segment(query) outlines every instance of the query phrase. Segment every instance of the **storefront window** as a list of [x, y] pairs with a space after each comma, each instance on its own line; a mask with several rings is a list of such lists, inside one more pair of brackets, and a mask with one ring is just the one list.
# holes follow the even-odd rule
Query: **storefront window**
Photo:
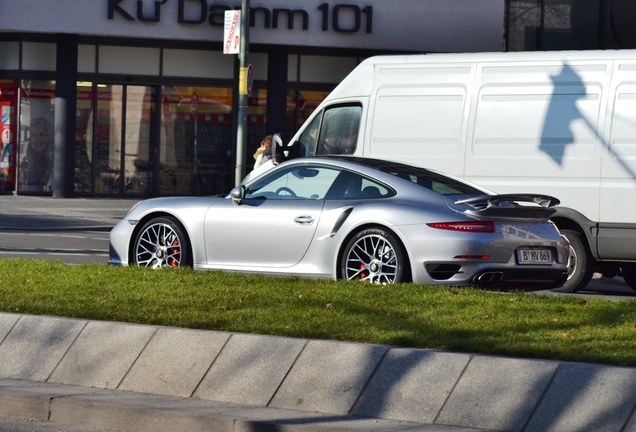
[[[617, 2], [610, 7], [610, 2], [603, 0], [509, 0], [508, 4], [507, 33], [507, 51], [563, 50], [629, 48], [628, 45], [621, 46], [615, 38], [615, 34], [620, 27], [620, 23], [623, 18], [633, 16], [628, 12], [634, 8], [630, 2]], [[630, 20], [629, 29], [626, 33], [626, 41], [634, 34], [633, 27]], [[636, 41], [636, 37], [632, 36], [632, 41]]]
[[95, 142], [93, 146], [95, 170], [94, 174], [95, 194], [117, 194], [120, 189], [122, 150], [122, 132], [123, 86], [118, 85], [98, 87], [97, 100], [97, 106], [95, 118]]
[[232, 88], [164, 86], [162, 92], [163, 98], [160, 143], [160, 167], [159, 190], [161, 195], [203, 195], [227, 193], [231, 184], [233, 132], [232, 125]]
[[16, 170], [16, 152], [18, 136], [17, 114], [18, 88], [18, 82], [14, 80], [0, 80], [0, 107], [2, 116], [2, 120], [0, 132], [1, 136], [0, 145], [0, 191], [9, 191], [14, 190], [15, 186]]
[[[94, 155], [94, 176], [95, 193], [113, 195], [148, 195], [152, 186], [152, 169], [149, 157], [152, 125], [154, 114], [154, 88], [145, 86], [98, 85], [94, 132], [91, 136], [92, 127], [90, 119], [86, 123], [85, 133], [86, 139], [86, 159], [81, 156], [83, 152], [82, 146], [76, 146], [76, 165], [81, 173], [90, 170], [92, 155]], [[81, 189], [85, 190], [88, 184], [82, 183]], [[78, 152], [81, 158], [77, 160]], [[92, 136], [96, 137], [93, 143]]]
[[129, 195], [145, 195], [149, 193], [152, 181], [152, 166], [149, 158], [150, 152], [152, 126], [154, 119], [155, 96], [153, 87], [139, 86], [127, 86], [126, 100], [125, 133], [124, 180], [124, 194]]
[[93, 110], [92, 106], [94, 94], [91, 82], [78, 83], [77, 96], [77, 110], [76, 121], [75, 144], [75, 168], [74, 191], [79, 194], [92, 194], [92, 154], [93, 132], [92, 128], [93, 122]]
[[51, 81], [36, 81], [24, 80], [21, 86], [20, 111], [19, 180], [18, 190], [25, 192], [51, 192], [51, 187], [53, 160], [53, 135], [52, 127], [54, 123], [54, 113], [55, 83]]
[[[329, 95], [329, 91], [305, 91], [301, 90], [301, 91], [294, 92], [295, 102], [296, 108], [297, 106], [296, 112], [288, 110], [288, 115], [290, 119], [290, 123], [294, 124], [293, 133], [299, 128], [325, 98]], [[291, 121], [292, 115], [296, 115], [295, 122]]]

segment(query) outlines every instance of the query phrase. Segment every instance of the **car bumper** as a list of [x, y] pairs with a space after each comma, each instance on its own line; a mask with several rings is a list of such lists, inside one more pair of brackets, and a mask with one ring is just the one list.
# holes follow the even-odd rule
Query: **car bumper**
[[112, 265], [125, 266], [129, 265], [129, 242], [131, 241], [133, 232], [135, 226], [125, 219], [122, 219], [111, 231], [109, 237], [109, 258], [108, 263]]

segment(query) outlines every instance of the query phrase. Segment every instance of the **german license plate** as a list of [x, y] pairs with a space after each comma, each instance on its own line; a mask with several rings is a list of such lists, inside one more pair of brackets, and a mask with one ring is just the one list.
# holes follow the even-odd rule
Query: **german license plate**
[[552, 251], [549, 249], [517, 249], [517, 255], [519, 264], [552, 264], [553, 262]]

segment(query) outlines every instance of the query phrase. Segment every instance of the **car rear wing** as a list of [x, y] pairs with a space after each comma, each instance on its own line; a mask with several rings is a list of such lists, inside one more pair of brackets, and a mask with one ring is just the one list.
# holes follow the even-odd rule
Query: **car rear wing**
[[460, 205], [466, 205], [470, 208], [463, 213], [481, 217], [512, 218], [528, 218], [549, 219], [557, 210], [553, 208], [561, 203], [557, 198], [548, 195], [521, 193], [514, 194], [486, 195], [457, 200], [453, 204]]

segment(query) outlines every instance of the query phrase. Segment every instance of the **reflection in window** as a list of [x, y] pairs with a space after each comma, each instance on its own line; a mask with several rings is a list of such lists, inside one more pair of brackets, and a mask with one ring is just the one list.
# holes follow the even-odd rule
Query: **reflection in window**
[[19, 190], [27, 192], [51, 192], [51, 187], [53, 160], [53, 139], [55, 83], [51, 81], [32, 81], [26, 80], [22, 82], [20, 93], [20, 113]]
[[125, 141], [124, 176], [124, 193], [128, 195], [144, 195], [150, 193], [152, 177], [152, 168], [150, 162], [150, 139], [155, 110], [154, 87], [128, 86], [126, 96]]
[[301, 155], [332, 154], [353, 154], [356, 150], [361, 116], [362, 112], [362, 107], [358, 105], [348, 105], [328, 108], [313, 119], [311, 124], [304, 132], [300, 138], [299, 151]]
[[232, 88], [163, 86], [162, 117], [160, 140], [160, 182], [159, 187], [161, 195], [205, 195], [227, 193], [230, 187], [230, 176], [232, 164]]
[[246, 199], [324, 199], [339, 173], [335, 168], [315, 166], [297, 166], [273, 174], [260, 181], [251, 187], [246, 194]]

